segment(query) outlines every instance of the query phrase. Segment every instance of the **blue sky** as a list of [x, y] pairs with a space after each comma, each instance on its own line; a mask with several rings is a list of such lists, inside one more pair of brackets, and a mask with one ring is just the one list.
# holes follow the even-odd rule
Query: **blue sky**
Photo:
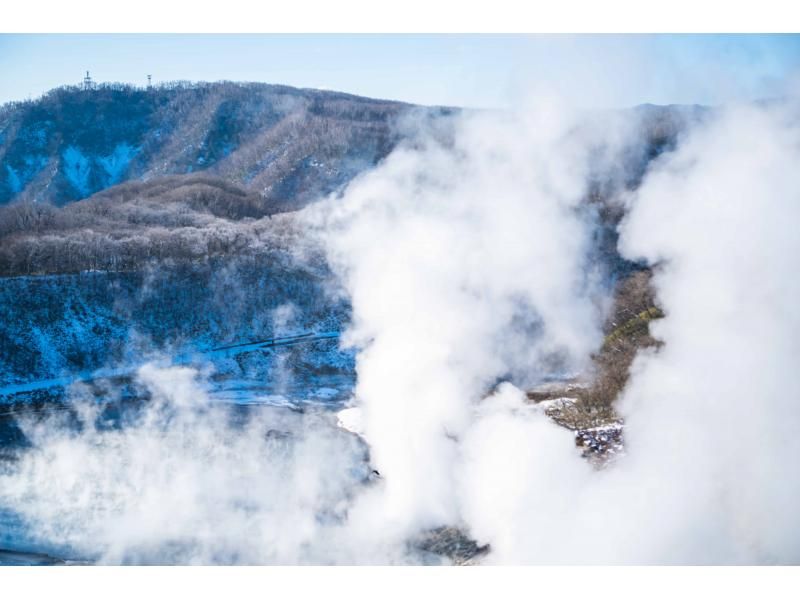
[[508, 107], [541, 90], [559, 93], [566, 101], [582, 107], [617, 107], [645, 103], [722, 103], [732, 99], [769, 97], [786, 93], [786, 80], [796, 80], [800, 71], [800, 35], [361, 35], [341, 34], [287, 35], [143, 34], [0, 34], [0, 102], [35, 97], [57, 85], [79, 82], [87, 68], [97, 81], [121, 81], [143, 85], [149, 73], [155, 82], [179, 79], [259, 81], [329, 89], [418, 103], [480, 107]]

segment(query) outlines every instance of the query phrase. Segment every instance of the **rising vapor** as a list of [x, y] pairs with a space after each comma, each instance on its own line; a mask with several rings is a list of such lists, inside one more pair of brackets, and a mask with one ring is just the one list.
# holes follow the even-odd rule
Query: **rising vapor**
[[[353, 312], [345, 343], [357, 351], [355, 395], [347, 419], [358, 419], [363, 440], [337, 427], [332, 413], [266, 410], [244, 419], [209, 399], [194, 369], [145, 365], [137, 379], [153, 398], [126, 427], [99, 430], [97, 409], [86, 404], [77, 429], [54, 420], [21, 422], [32, 446], [3, 470], [0, 499], [30, 520], [40, 541], [70, 547], [77, 555], [107, 563], [423, 563], [414, 543], [421, 533], [444, 526], [459, 528], [488, 549], [485, 564], [796, 563], [800, 560], [800, 400], [792, 379], [800, 354], [800, 317], [798, 311], [800, 256], [800, 129], [796, 112], [782, 104], [720, 108], [651, 163], [638, 189], [626, 187], [631, 147], [638, 145], [641, 133], [623, 117], [574, 115], [556, 101], [542, 101], [517, 114], [467, 113], [458, 118], [451, 138], [425, 128], [339, 194], [306, 208], [298, 218], [322, 247]], [[666, 317], [650, 325], [659, 345], [638, 354], [617, 407], [624, 420], [625, 455], [599, 470], [576, 450], [574, 432], [555, 424], [524, 392], [546, 380], [592, 375], [591, 355], [600, 349], [612, 283], [596, 256], [597, 213], [585, 199], [600, 178], [627, 212], [619, 228], [622, 257], [652, 266], [657, 300]], [[297, 316], [287, 306], [274, 315], [285, 324]]]
[[550, 104], [523, 116], [472, 115], [458, 124], [453, 145], [423, 135], [416, 145], [396, 150], [383, 164], [352, 184], [343, 196], [323, 205], [325, 238], [330, 259], [351, 297], [354, 317], [348, 340], [358, 348], [356, 400], [363, 410], [365, 435], [375, 465], [385, 478], [371, 516], [379, 520], [365, 525], [372, 530], [377, 525], [402, 535], [428, 527], [459, 524], [462, 498], [456, 482], [462, 460], [462, 438], [473, 423], [478, 402], [502, 379], [531, 384], [550, 374], [576, 371], [585, 366], [590, 352], [600, 340], [597, 288], [587, 260], [590, 244], [589, 217], [580, 210], [589, 166], [589, 143], [574, 132], [576, 121]]

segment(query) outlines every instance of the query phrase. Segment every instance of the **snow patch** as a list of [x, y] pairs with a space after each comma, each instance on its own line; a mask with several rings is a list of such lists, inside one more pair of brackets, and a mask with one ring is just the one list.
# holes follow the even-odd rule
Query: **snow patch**
[[82, 196], [86, 196], [90, 194], [89, 178], [91, 166], [88, 158], [81, 153], [82, 152], [73, 146], [68, 146], [63, 153], [64, 167], [64, 173], [67, 179], [70, 183]]
[[14, 194], [19, 193], [22, 189], [22, 182], [18, 174], [12, 166], [6, 164], [7, 176], [8, 184]]
[[31, 179], [47, 164], [47, 159], [42, 156], [26, 156], [24, 159], [24, 166], [18, 170], [7, 164], [6, 169], [8, 184], [13, 193], [20, 193]]
[[569, 397], [559, 397], [551, 399], [545, 399], [535, 404], [545, 412], [552, 410], [560, 410], [573, 405], [577, 403], [577, 399]]
[[108, 178], [108, 184], [113, 185], [119, 182], [127, 170], [133, 157], [138, 153], [139, 148], [134, 147], [127, 143], [123, 142], [115, 146], [114, 150], [107, 156], [98, 158], [98, 162], [105, 172]]
[[364, 432], [363, 414], [361, 409], [356, 407], [342, 409], [337, 414], [337, 424], [339, 427], [359, 436], [363, 436]]
[[335, 388], [326, 387], [322, 387], [315, 390], [310, 394], [317, 398], [326, 399], [330, 399], [335, 397], [340, 394], [340, 390]]

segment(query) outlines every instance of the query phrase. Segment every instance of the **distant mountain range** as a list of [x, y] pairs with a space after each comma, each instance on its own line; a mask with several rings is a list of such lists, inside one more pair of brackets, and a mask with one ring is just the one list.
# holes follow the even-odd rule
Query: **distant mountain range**
[[357, 174], [387, 155], [398, 141], [398, 122], [410, 113], [447, 114], [452, 109], [424, 108], [398, 102], [370, 99], [347, 94], [256, 83], [176, 83], [145, 89], [119, 84], [102, 85], [89, 89], [66, 87], [54, 89], [37, 100], [8, 104], [0, 109], [0, 206], [18, 198], [63, 205], [127, 181], [148, 181], [169, 175], [188, 176], [199, 172], [258, 195], [273, 209], [295, 209], [312, 199], [341, 187]]

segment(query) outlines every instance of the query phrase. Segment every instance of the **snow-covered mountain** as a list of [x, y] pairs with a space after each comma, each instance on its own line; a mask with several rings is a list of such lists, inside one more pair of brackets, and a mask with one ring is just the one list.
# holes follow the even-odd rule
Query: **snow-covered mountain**
[[447, 113], [447, 109], [424, 109], [397, 102], [370, 99], [339, 93], [254, 83], [174, 83], [146, 89], [117, 84], [90, 88], [70, 87], [56, 88], [37, 100], [9, 104], [0, 109], [0, 205], [16, 199], [31, 199], [64, 205], [122, 182], [201, 172], [258, 194], [267, 202], [293, 209], [321, 194], [334, 190], [387, 154], [398, 140], [397, 121], [414, 112]]

